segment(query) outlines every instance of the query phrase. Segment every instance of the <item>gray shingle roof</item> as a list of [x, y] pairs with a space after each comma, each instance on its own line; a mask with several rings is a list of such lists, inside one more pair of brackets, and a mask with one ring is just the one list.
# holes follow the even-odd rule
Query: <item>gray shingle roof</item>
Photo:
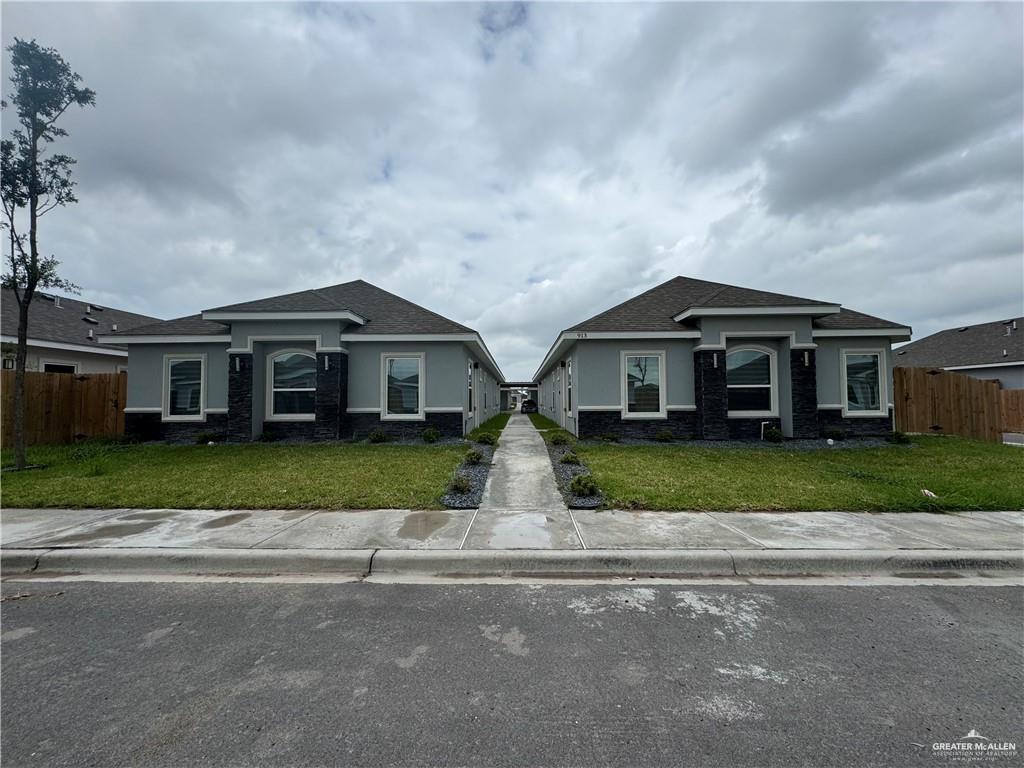
[[[265, 312], [351, 311], [366, 319], [366, 325], [347, 328], [345, 333], [378, 334], [439, 334], [474, 333], [471, 329], [362, 280], [356, 280], [347, 283], [218, 307], [207, 311]], [[132, 335], [168, 335], [191, 334], [212, 335], [228, 333], [227, 325], [202, 319], [200, 314], [137, 328]]]
[[[678, 331], [681, 325], [671, 318], [693, 307], [707, 307], [762, 308], [786, 306], [831, 306], [835, 303], [792, 296], [679, 276], [567, 329], [568, 332], [583, 331]], [[899, 324], [846, 309], [839, 313], [816, 319], [815, 327], [830, 328], [878, 328], [903, 327]]]
[[[94, 337], [111, 334], [114, 325], [122, 332], [150, 323], [159, 322], [158, 318], [138, 314], [59, 295], [60, 306], [55, 305], [54, 294], [37, 292], [29, 306], [29, 319], [28, 334], [30, 339], [86, 346], [110, 347], [114, 345], [99, 345]], [[0, 333], [5, 336], [16, 336], [18, 325], [18, 304], [12, 290], [4, 288], [0, 305]], [[89, 339], [88, 331], [93, 330], [94, 339]]]
[[132, 329], [130, 333], [117, 335], [166, 335], [170, 336], [181, 335], [226, 335], [230, 333], [230, 327], [219, 322], [204, 320], [200, 314], [197, 314], [165, 321], [161, 321]]
[[[894, 352], [894, 364], [898, 367], [943, 367], [992, 364], [1024, 361], [1024, 317], [1014, 318], [941, 331], [901, 347]], [[1017, 324], [1017, 330], [1011, 330], [1015, 319]]]

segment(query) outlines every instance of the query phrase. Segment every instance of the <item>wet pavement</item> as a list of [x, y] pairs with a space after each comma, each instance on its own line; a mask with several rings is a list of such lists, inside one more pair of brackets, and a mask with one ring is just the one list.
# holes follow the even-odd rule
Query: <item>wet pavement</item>
[[1024, 512], [973, 512], [957, 514], [820, 512], [763, 513], [566, 510], [565, 505], [549, 509], [507, 510], [363, 510], [341, 511], [289, 510], [83, 510], [11, 509], [0, 512], [0, 545], [8, 549], [90, 548], [301, 549], [365, 549], [480, 550], [511, 549], [560, 550], [596, 549], [861, 550], [1024, 550]]
[[465, 542], [465, 549], [579, 549], [583, 547], [570, 513], [558, 489], [545, 444], [540, 434], [525, 415], [516, 412], [511, 417], [500, 438], [480, 507]]

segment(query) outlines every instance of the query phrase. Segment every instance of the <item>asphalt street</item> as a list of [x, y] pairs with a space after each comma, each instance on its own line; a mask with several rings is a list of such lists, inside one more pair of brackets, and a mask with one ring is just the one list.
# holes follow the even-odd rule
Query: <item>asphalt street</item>
[[[6, 582], [2, 589], [2, 753], [4, 766], [725, 766], [940, 766], [952, 763], [931, 753], [933, 742], [958, 740], [970, 731], [1024, 747], [1024, 590], [1018, 587], [888, 586], [496, 585]], [[985, 761], [985, 766], [1020, 765], [1021, 754]]]

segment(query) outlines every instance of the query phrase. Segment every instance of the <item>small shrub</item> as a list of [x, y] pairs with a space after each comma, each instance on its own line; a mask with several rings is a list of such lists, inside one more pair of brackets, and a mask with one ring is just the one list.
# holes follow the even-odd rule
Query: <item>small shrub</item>
[[657, 431], [654, 437], [655, 440], [662, 442], [671, 442], [674, 438], [672, 431], [668, 429], [661, 429]]
[[781, 443], [784, 439], [784, 435], [782, 431], [776, 427], [772, 426], [764, 428], [763, 439], [766, 441], [774, 443]]
[[382, 429], [378, 428], [370, 432], [367, 437], [368, 442], [373, 443], [383, 443], [387, 441], [387, 434]]
[[600, 439], [606, 442], [611, 442], [615, 443], [619, 442], [619, 435], [612, 433], [606, 433], [602, 435], [601, 434]]
[[570, 484], [570, 490], [574, 495], [582, 497], [596, 496], [599, 492], [597, 484], [591, 475], [577, 475], [572, 480]]
[[479, 450], [471, 449], [466, 454], [464, 460], [466, 464], [473, 465], [479, 465], [483, 459], [483, 455]]
[[440, 432], [435, 428], [431, 427], [426, 429], [422, 433], [422, 438], [425, 443], [436, 443], [440, 438]]
[[844, 430], [837, 428], [826, 428], [822, 430], [822, 437], [826, 439], [831, 439], [837, 441], [842, 441], [846, 439], [847, 435]]
[[452, 480], [449, 487], [450, 492], [457, 494], [464, 494], [469, 493], [472, 489], [472, 485], [468, 477], [460, 475], [455, 475]]
[[564, 464], [568, 464], [577, 465], [581, 463], [579, 458], [577, 454], [573, 451], [569, 451], [562, 456], [559, 461]]
[[212, 442], [218, 443], [220, 442], [224, 442], [226, 435], [219, 432], [208, 431], [199, 433], [196, 435], [194, 440], [196, 444], [206, 444]]
[[892, 443], [904, 445], [912, 443], [910, 436], [903, 432], [899, 431], [894, 431], [890, 439]]
[[557, 432], [550, 437], [550, 443], [553, 445], [569, 445], [572, 441], [569, 435], [563, 432]]
[[489, 445], [494, 446], [497, 442], [497, 438], [494, 434], [490, 433], [483, 433], [476, 437], [475, 441], [480, 444]]

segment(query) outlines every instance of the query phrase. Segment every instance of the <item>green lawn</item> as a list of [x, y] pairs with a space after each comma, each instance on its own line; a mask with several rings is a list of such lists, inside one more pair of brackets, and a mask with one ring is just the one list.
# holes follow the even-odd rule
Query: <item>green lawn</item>
[[539, 430], [559, 429], [560, 428], [558, 424], [549, 418], [539, 413], [528, 413], [528, 417], [535, 428]]
[[476, 440], [483, 434], [492, 434], [496, 440], [507, 424], [511, 416], [511, 413], [503, 412], [493, 417], [471, 431], [467, 437], [470, 440]]
[[[259, 444], [205, 446], [127, 445], [87, 443], [76, 446], [30, 448], [29, 462], [47, 465], [45, 469], [3, 473], [0, 501], [4, 507], [89, 507], [260, 508], [441, 508], [440, 498], [466, 451], [465, 445]], [[11, 460], [5, 451], [4, 465]]]
[[[610, 507], [676, 510], [860, 510], [883, 511], [1005, 510], [1024, 509], [1024, 449], [949, 437], [914, 437], [913, 444], [860, 449], [854, 448], [790, 451], [783, 448], [708, 448], [691, 445], [646, 446], [580, 443], [576, 450], [592, 471]], [[933, 499], [921, 493], [924, 488], [938, 495]]]

